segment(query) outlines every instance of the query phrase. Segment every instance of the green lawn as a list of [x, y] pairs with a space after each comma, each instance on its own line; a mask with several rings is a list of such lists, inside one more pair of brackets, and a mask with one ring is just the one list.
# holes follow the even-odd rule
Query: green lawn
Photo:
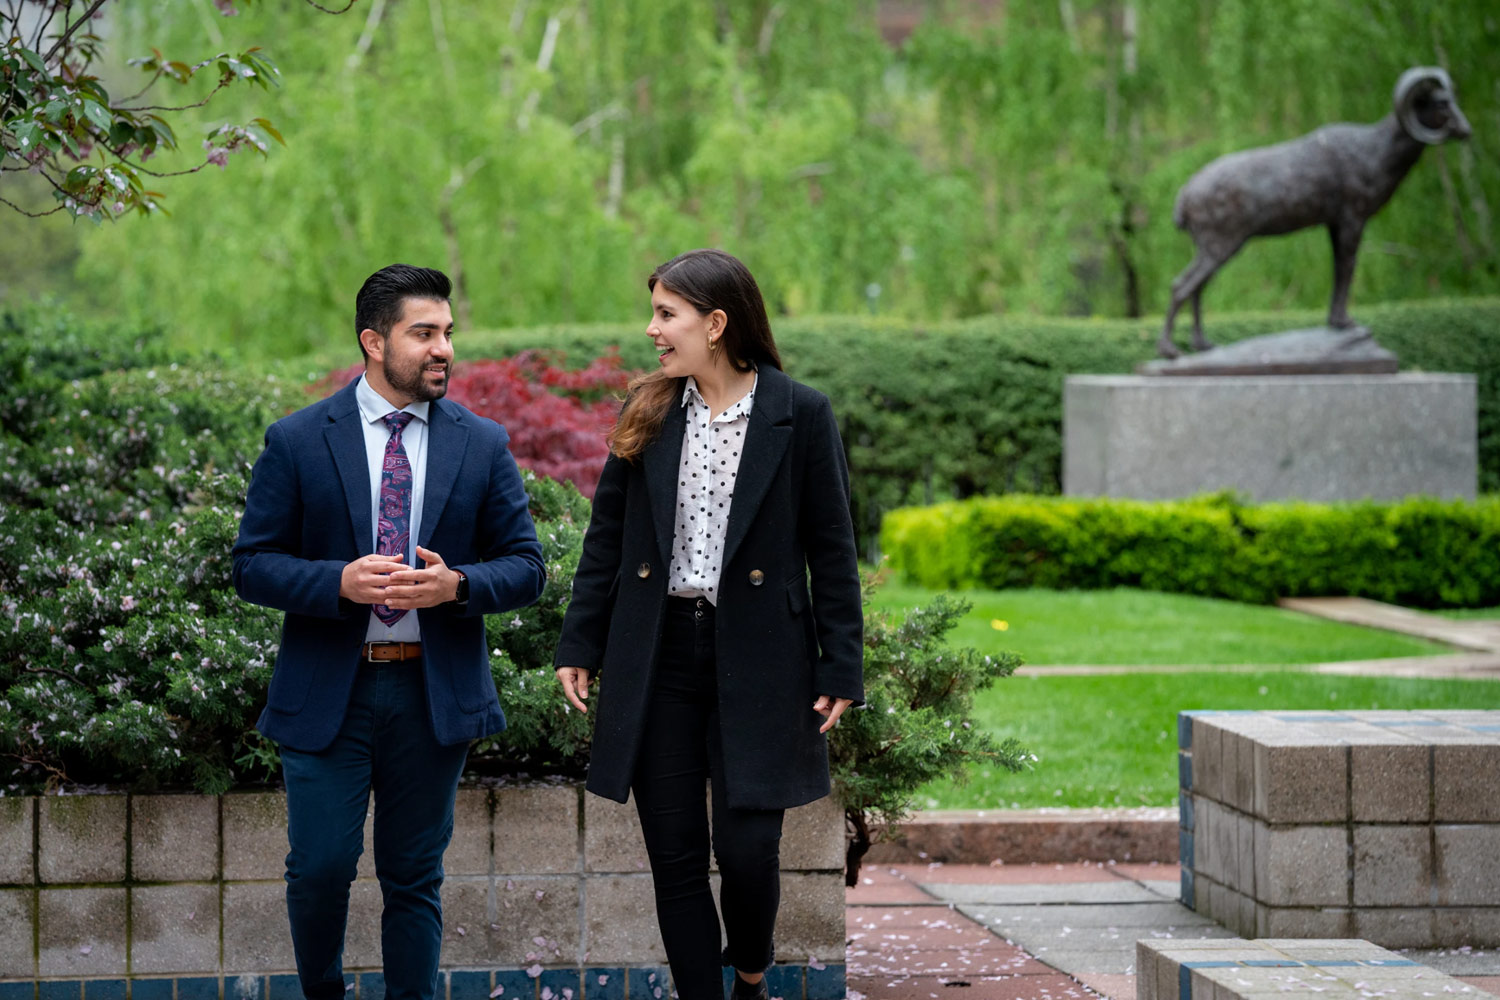
[[1177, 791], [1177, 711], [1195, 709], [1245, 709], [1500, 708], [1500, 680], [1424, 680], [1335, 676], [1292, 671], [1278, 672], [1163, 673], [1075, 676], [1026, 676], [1003, 679], [977, 697], [973, 723], [998, 736], [1015, 736], [1039, 757], [1032, 770], [1018, 774], [976, 766], [967, 784], [935, 783], [918, 792], [916, 808], [1029, 808], [1049, 806], [1164, 806], [1174, 804]]
[[[974, 602], [974, 609], [949, 635], [950, 642], [990, 652], [1014, 650], [1032, 665], [1259, 665], [1264, 670], [1013, 677], [1001, 681], [976, 699], [973, 723], [999, 737], [1016, 736], [1040, 759], [1021, 775], [976, 765], [966, 784], [934, 783], [918, 792], [917, 808], [1030, 808], [1050, 806], [1168, 806], [1177, 797], [1176, 714], [1183, 709], [1240, 709], [1500, 708], [1500, 681], [1421, 680], [1320, 675], [1296, 669], [1304, 663], [1449, 653], [1448, 647], [1384, 631], [1349, 626], [1275, 608], [1180, 595], [1121, 589], [1109, 591], [1018, 590], [953, 592]], [[875, 606], [894, 611], [930, 602], [936, 592], [890, 581], [875, 592]], [[1473, 616], [1500, 617], [1500, 609], [1491, 609]]]
[[[1270, 606], [1248, 605], [1225, 600], [1125, 589], [1102, 591], [1064, 591], [1021, 589], [1001, 591], [952, 591], [974, 603], [972, 612], [948, 635], [951, 642], [988, 652], [1014, 650], [1030, 665], [1084, 664], [1201, 665], [1263, 664], [1278, 665], [1451, 653], [1448, 647], [1395, 633], [1341, 624]], [[875, 590], [875, 607], [895, 611], [928, 603], [938, 591], [891, 582]]]

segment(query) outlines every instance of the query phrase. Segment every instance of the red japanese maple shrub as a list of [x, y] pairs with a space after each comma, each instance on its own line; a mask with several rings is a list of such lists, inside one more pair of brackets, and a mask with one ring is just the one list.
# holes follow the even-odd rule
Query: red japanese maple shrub
[[[592, 498], [608, 452], [606, 437], [618, 416], [619, 398], [633, 373], [624, 370], [616, 348], [579, 370], [564, 369], [562, 353], [527, 350], [509, 358], [455, 363], [447, 396], [477, 413], [503, 423], [511, 438], [509, 447], [518, 464], [557, 481], [571, 481], [583, 495]], [[361, 363], [334, 372], [314, 385], [314, 390], [325, 395], [351, 382], [364, 371]]]

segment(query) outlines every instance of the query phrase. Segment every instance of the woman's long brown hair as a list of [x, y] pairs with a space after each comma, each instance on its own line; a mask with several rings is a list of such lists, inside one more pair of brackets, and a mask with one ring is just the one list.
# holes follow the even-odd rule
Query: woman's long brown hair
[[[747, 372], [760, 363], [782, 369], [760, 290], [749, 270], [736, 257], [715, 249], [697, 249], [682, 254], [657, 267], [648, 278], [648, 289], [654, 291], [658, 284], [683, 298], [704, 316], [719, 308], [728, 319], [718, 344], [724, 356], [738, 372]], [[629, 461], [635, 460], [659, 433], [670, 407], [681, 395], [681, 382], [658, 369], [634, 378], [628, 385], [625, 406], [607, 442], [613, 454]]]

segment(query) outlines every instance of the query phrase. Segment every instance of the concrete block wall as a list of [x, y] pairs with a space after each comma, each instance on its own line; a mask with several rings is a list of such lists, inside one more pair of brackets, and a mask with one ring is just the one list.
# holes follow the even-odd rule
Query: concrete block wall
[[[286, 802], [279, 791], [245, 791], [218, 796], [102, 794], [0, 798], [0, 1000], [211, 1000], [218, 997], [263, 1000], [299, 997], [285, 911]], [[671, 988], [654, 914], [653, 890], [634, 806], [612, 803], [569, 784], [460, 788], [456, 804], [454, 837], [445, 858], [443, 1000], [484, 1000], [499, 986], [505, 999], [571, 995], [579, 1000], [665, 997]], [[844, 996], [844, 824], [841, 806], [827, 799], [788, 812], [782, 843], [782, 901], [774, 975], [781, 997], [823, 1000]], [[380, 996], [380, 891], [372, 863], [373, 802], [351, 902], [344, 963], [357, 992]]]
[[1390, 947], [1500, 946], [1500, 711], [1431, 710], [1427, 711], [1288, 712], [1186, 712], [1179, 715], [1180, 839], [1183, 902], [1246, 937], [1301, 938], [1359, 938]]
[[1274, 994], [1287, 1000], [1364, 1000], [1371, 997], [1429, 997], [1470, 994], [1476, 990], [1458, 980], [1364, 940], [1350, 939], [1210, 939], [1206, 940], [1142, 940], [1137, 943], [1136, 1000], [1235, 1000]]

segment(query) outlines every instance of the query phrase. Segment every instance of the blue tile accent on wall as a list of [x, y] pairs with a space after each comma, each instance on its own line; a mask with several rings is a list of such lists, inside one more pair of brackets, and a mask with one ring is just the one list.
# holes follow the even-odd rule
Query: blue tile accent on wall
[[224, 1000], [266, 1000], [266, 977], [253, 974], [244, 974], [236, 976], [227, 976], [224, 983]]
[[586, 969], [583, 979], [584, 1000], [626, 1000], [626, 973], [624, 968], [616, 967], [596, 967]]
[[[274, 975], [268, 977], [268, 1000], [303, 1000], [304, 995], [301, 988], [299, 978], [295, 975]], [[133, 996], [131, 1000], [140, 1000]]]
[[1358, 966], [1360, 963], [1354, 960], [1308, 960], [1305, 964], [1312, 967], [1339, 967]]
[[1192, 832], [1179, 829], [1179, 863], [1185, 868], [1193, 867], [1194, 849], [1194, 836]]
[[539, 988], [543, 997], [547, 997], [547, 992], [550, 988], [550, 1000], [563, 1000], [564, 996], [578, 1000], [580, 989], [580, 974], [578, 969], [549, 969], [543, 971], [538, 980]]
[[1182, 790], [1187, 791], [1192, 789], [1192, 756], [1188, 753], [1179, 753], [1179, 783]]
[[126, 1000], [127, 994], [127, 982], [122, 979], [96, 979], [84, 981], [84, 992], [85, 1000]]
[[8, 982], [0, 983], [0, 1000], [35, 1000], [37, 990], [35, 981], [28, 980], [24, 982]]
[[1192, 745], [1192, 719], [1194, 712], [1179, 712], [1178, 719], [1179, 748], [1183, 750], [1190, 750]]
[[[355, 978], [355, 988], [354, 993], [358, 1000], [384, 1000], [385, 992], [385, 982], [383, 973], [369, 972], [361, 972]], [[442, 999], [443, 976], [439, 975], [438, 999]]]
[[1194, 873], [1189, 867], [1183, 867], [1181, 871], [1181, 891], [1180, 902], [1190, 909], [1194, 909]]
[[487, 1000], [491, 987], [491, 974], [487, 971], [454, 970], [449, 977], [449, 1000]]
[[821, 969], [809, 966], [806, 971], [806, 1000], [844, 1000], [846, 993], [846, 966], [842, 964], [830, 964]]
[[779, 997], [785, 1000], [802, 1000], [804, 993], [804, 967], [800, 965], [783, 965], [777, 964], [768, 969], [765, 975], [768, 991], [771, 997]]
[[1418, 962], [1406, 959], [1374, 959], [1364, 961], [1362, 964], [1379, 967], [1408, 966], [1415, 966], [1419, 964]]
[[65, 981], [42, 981], [38, 983], [39, 1000], [82, 1000], [82, 980], [67, 980]]
[[1195, 826], [1195, 812], [1194, 801], [1191, 795], [1179, 795], [1179, 819], [1180, 827], [1191, 832]]
[[[131, 1000], [172, 1000], [174, 993], [174, 979], [152, 979], [134, 978], [131, 982]], [[302, 995], [299, 986], [296, 993], [299, 999]]]
[[215, 977], [185, 977], [177, 979], [177, 1000], [220, 1000], [221, 991], [219, 979]]
[[1191, 996], [1191, 969], [1185, 964], [1179, 966], [1178, 995], [1178, 1000], [1190, 1000]]
[[670, 991], [668, 970], [664, 967], [634, 967], [628, 970], [628, 979], [627, 988], [629, 1000], [663, 1000], [669, 996]]
[[1289, 959], [1271, 959], [1267, 960], [1243, 960], [1240, 964], [1247, 967], [1300, 967], [1304, 965], [1302, 962]]
[[500, 969], [493, 972], [494, 980], [491, 992], [500, 991], [497, 995], [497, 1000], [535, 1000], [538, 993], [537, 982], [522, 969]]

